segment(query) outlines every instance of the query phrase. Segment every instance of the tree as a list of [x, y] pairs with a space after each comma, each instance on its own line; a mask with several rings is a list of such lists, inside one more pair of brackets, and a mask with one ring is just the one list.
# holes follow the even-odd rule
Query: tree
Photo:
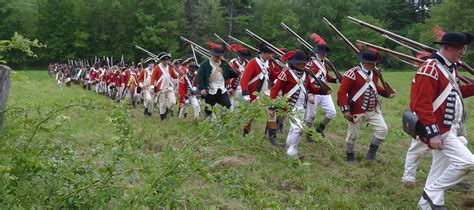
[[36, 39], [32, 41], [15, 32], [11, 40], [0, 40], [0, 63], [5, 64], [7, 61], [3, 59], [3, 55], [7, 52], [14, 49], [18, 50], [30, 57], [36, 57], [36, 55], [31, 49], [31, 47], [36, 47], [40, 48], [46, 46], [42, 44]]

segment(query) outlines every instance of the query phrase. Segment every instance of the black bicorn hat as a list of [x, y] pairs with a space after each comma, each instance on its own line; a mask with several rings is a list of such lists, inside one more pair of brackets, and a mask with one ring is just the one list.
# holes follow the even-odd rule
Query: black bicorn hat
[[237, 51], [238, 54], [246, 59], [249, 59], [251, 57], [251, 53], [247, 50], [241, 50]]
[[474, 38], [471, 34], [464, 32], [445, 32], [440, 41], [437, 41], [433, 42], [434, 44], [449, 45], [467, 45], [472, 43], [474, 39]]
[[166, 52], [162, 52], [158, 54], [158, 59], [163, 60], [167, 60], [171, 59], [171, 54]]
[[314, 54], [315, 53], [323, 53], [328, 54], [330, 52], [330, 48], [325, 44], [319, 44], [315, 46], [314, 46], [312, 50]]
[[364, 63], [371, 63], [371, 64], [380, 62], [382, 59], [379, 53], [375, 52], [371, 50], [364, 50], [359, 52], [356, 58]]
[[297, 49], [291, 58], [288, 62], [290, 64], [305, 64], [309, 62], [309, 58], [305, 52], [299, 49]]
[[270, 47], [266, 44], [264, 43], [260, 43], [258, 46], [259, 53], [260, 52], [269, 53], [273, 53], [273, 52]]

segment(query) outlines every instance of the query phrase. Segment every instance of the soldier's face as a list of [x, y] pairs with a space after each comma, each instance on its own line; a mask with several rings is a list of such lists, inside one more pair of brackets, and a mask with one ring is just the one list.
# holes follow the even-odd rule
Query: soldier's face
[[453, 50], [449, 50], [452, 52], [453, 62], [456, 62], [462, 59], [465, 54], [465, 53], [467, 49], [467, 45], [454, 45], [450, 47]]
[[164, 65], [168, 65], [169, 64], [169, 60], [163, 60], [161, 61]]
[[366, 69], [371, 71], [375, 69], [376, 67], [376, 63], [363, 63], [364, 68], [366, 68]]
[[272, 54], [273, 53], [261, 52], [260, 55], [263, 60], [269, 60], [271, 58]]
[[320, 59], [324, 59], [326, 57], [326, 53], [317, 53], [317, 55]]
[[295, 68], [297, 68], [297, 69], [302, 71], [303, 70], [305, 69], [306, 64], [302, 63], [298, 63], [294, 64]]
[[152, 69], [153, 67], [154, 69], [154, 63], [150, 63], [149, 62], [148, 67]]

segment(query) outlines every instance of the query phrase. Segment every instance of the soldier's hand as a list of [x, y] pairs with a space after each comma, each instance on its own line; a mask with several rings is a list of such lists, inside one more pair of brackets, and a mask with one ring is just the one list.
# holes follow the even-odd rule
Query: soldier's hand
[[396, 96], [396, 92], [389, 95], [390, 100], [391, 99], [395, 97]]
[[353, 117], [351, 113], [352, 112], [346, 111], [348, 112], [343, 112], [343, 115], [345, 119], [351, 122], [353, 122]]
[[207, 94], [207, 93], [206, 89], [203, 89], [200, 91], [201, 95], [206, 96]]
[[435, 136], [431, 138], [430, 138], [429, 142], [432, 148], [432, 149], [437, 150], [442, 150], [443, 148], [443, 144], [442, 139], [440, 135], [436, 135], [438, 136]]
[[312, 94], [308, 96], [308, 102], [312, 104], [314, 104], [315, 100], [314, 99], [314, 94], [313, 96]]

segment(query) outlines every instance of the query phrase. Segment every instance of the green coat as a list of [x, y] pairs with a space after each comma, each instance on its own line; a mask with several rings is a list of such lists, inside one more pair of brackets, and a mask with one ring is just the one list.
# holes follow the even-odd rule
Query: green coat
[[[209, 80], [211, 75], [212, 69], [209, 59], [207, 59], [200, 63], [199, 68], [197, 75], [197, 77], [198, 87], [199, 91], [204, 89], [208, 90], [209, 84]], [[230, 69], [230, 66], [227, 65], [222, 62], [221, 62], [220, 66], [222, 69], [224, 73], [224, 78], [225, 80], [238, 77], [238, 76], [235, 72]]]

